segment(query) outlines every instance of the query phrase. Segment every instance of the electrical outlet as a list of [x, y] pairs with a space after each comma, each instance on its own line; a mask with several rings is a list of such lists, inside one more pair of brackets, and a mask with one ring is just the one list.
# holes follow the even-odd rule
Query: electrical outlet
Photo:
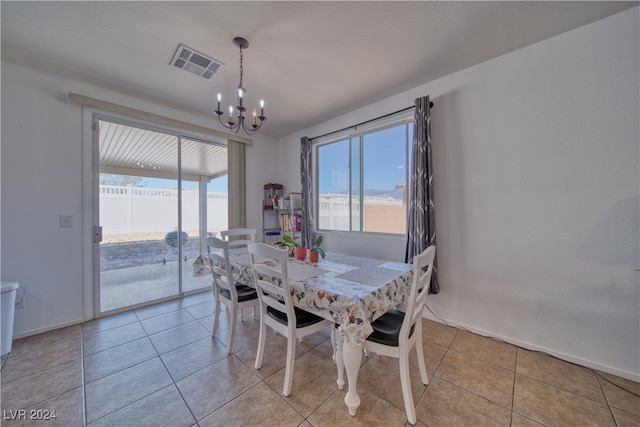
[[19, 287], [16, 291], [15, 309], [20, 309], [25, 307], [25, 299], [26, 291], [23, 287]]
[[62, 228], [71, 228], [72, 226], [72, 216], [70, 215], [59, 215], [59, 227]]

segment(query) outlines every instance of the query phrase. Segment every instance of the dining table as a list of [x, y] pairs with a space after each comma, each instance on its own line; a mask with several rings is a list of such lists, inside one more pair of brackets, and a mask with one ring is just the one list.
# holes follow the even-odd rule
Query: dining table
[[[337, 325], [339, 333], [335, 334], [335, 361], [338, 371], [337, 385], [342, 390], [344, 386], [344, 370], [348, 381], [348, 390], [344, 400], [351, 416], [355, 416], [361, 402], [357, 390], [357, 379], [362, 360], [362, 343], [373, 330], [371, 324], [378, 318], [395, 307], [402, 304], [409, 296], [413, 275], [412, 264], [327, 252], [325, 257], [314, 263], [289, 257], [288, 267], [290, 291], [294, 305], [302, 309], [332, 321]], [[234, 280], [255, 288], [249, 253], [246, 248], [229, 250], [229, 259]], [[194, 275], [203, 275], [207, 268], [194, 270]]]

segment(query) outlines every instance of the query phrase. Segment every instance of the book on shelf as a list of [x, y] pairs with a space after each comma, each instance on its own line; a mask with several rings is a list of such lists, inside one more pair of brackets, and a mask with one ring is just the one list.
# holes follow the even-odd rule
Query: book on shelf
[[[293, 214], [293, 215], [286, 213], [281, 215], [280, 220], [280, 227], [283, 231], [287, 232], [296, 231], [301, 231], [301, 214]], [[293, 231], [292, 229], [293, 226]]]

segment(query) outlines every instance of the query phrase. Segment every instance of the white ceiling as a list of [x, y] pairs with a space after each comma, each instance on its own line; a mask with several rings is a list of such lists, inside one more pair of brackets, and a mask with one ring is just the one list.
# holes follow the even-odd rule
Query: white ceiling
[[[249, 39], [250, 47], [244, 52], [244, 83], [248, 105], [264, 98], [268, 120], [260, 132], [275, 137], [283, 136], [413, 87], [635, 6], [639, 2], [581, 1], [559, 2], [446, 2], [424, 1], [402, 2], [309, 2], [295, 1], [273, 2], [222, 2], [212, 1], [190, 2], [113, 2], [1, 1], [2, 60], [35, 67], [200, 114], [211, 114], [216, 106], [215, 94], [221, 91], [228, 101], [239, 79], [239, 51], [231, 42], [236, 35]], [[180, 42], [225, 64], [214, 80], [209, 81], [168, 64]]]

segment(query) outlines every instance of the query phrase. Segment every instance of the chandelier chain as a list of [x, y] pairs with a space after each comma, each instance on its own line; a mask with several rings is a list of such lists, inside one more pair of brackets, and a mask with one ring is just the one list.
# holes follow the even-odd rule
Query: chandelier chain
[[240, 79], [239, 88], [241, 88], [244, 92], [243, 81], [243, 50], [241, 46], [240, 48]]

